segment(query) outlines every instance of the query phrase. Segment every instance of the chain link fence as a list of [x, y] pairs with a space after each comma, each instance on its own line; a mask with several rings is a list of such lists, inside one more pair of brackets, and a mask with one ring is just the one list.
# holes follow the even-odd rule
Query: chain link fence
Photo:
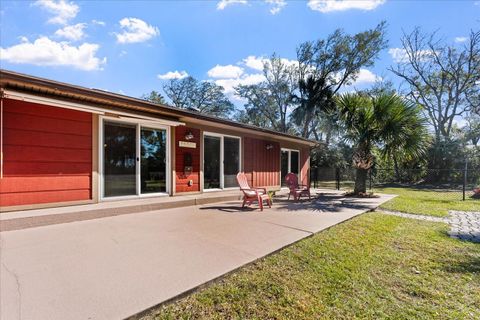
[[[375, 168], [370, 170], [368, 176], [367, 185], [368, 191], [379, 192], [388, 188], [407, 188], [412, 190], [427, 191], [433, 193], [436, 198], [448, 200], [462, 200], [475, 198], [474, 189], [480, 188], [480, 168], [467, 168], [461, 169], [411, 169]], [[354, 188], [356, 170], [353, 168], [344, 168], [322, 167], [320, 168], [312, 168], [311, 173], [312, 186], [316, 188], [332, 189], [348, 191]]]

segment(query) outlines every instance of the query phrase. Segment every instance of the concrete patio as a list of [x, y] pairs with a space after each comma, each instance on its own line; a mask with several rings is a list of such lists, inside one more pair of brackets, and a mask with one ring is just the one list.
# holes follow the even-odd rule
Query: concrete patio
[[316, 190], [319, 196], [311, 201], [294, 203], [281, 198], [275, 200], [273, 208], [262, 211], [251, 209], [241, 210], [239, 201], [235, 201], [116, 215], [93, 219], [0, 232], [1, 265], [0, 280], [0, 319], [123, 319], [184, 293], [242, 266], [320, 231], [370, 210], [393, 197], [386, 195], [376, 198], [363, 199], [345, 198], [339, 193]]

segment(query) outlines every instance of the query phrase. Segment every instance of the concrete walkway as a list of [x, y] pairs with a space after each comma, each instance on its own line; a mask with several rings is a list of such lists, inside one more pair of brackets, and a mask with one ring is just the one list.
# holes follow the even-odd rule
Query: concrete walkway
[[257, 210], [240, 210], [238, 201], [129, 214], [4, 232], [0, 232], [0, 319], [122, 319], [147, 309], [304, 238], [376, 207], [393, 196], [386, 196], [370, 199], [347, 199], [338, 194], [329, 193], [309, 202], [299, 203], [276, 201], [273, 208], [261, 212]]
[[386, 214], [398, 216], [413, 219], [425, 221], [446, 223], [450, 225], [450, 230], [448, 233], [450, 237], [466, 241], [472, 241], [470, 242], [480, 243], [480, 212], [455, 211], [450, 209], [448, 217], [437, 217], [405, 213], [396, 211], [390, 211], [382, 209], [380, 212]]

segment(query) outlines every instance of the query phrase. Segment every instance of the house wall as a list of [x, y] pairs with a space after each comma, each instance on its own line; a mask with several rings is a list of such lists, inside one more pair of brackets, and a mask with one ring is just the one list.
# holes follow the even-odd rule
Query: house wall
[[[256, 187], [265, 187], [280, 186], [280, 144], [277, 142], [267, 140], [251, 138], [252, 137], [244, 137], [244, 165], [243, 169], [251, 186]], [[271, 149], [267, 150], [267, 145], [272, 145]]]
[[[200, 153], [201, 147], [201, 136], [200, 131], [201, 130], [184, 126], [175, 127], [175, 142], [174, 146], [175, 154], [175, 189], [177, 193], [184, 192], [200, 192], [200, 165], [201, 157]], [[196, 144], [196, 148], [187, 148], [178, 146], [180, 141], [185, 141], [185, 134], [190, 130], [194, 136], [194, 139], [188, 141]], [[185, 153], [190, 153], [192, 157], [192, 172], [188, 174], [184, 173], [185, 161]], [[194, 182], [191, 186], [187, 185], [190, 179]]]
[[[276, 141], [272, 139], [260, 137], [256, 134], [242, 132], [233, 127], [229, 128], [219, 128], [212, 126], [196, 124], [197, 123], [187, 123], [188, 127], [197, 129], [201, 132], [209, 132], [234, 136], [239, 136], [242, 140], [242, 166], [241, 170], [246, 173], [248, 181], [252, 186], [261, 187], [266, 187], [271, 190], [280, 189], [280, 148], [286, 148], [300, 151], [300, 171], [299, 180], [303, 184], [308, 185], [309, 181], [310, 165], [310, 148], [300, 143], [284, 141]], [[200, 165], [200, 174], [203, 170], [202, 157], [201, 153], [199, 157]], [[274, 148], [267, 151], [266, 144], [272, 144]], [[202, 191], [202, 183], [200, 180], [200, 191]]]
[[3, 99], [3, 179], [0, 179], [0, 207], [59, 202], [86, 200], [92, 199], [92, 114], [78, 111], [7, 99]]
[[[3, 177], [0, 181], [0, 206], [10, 210], [92, 202], [98, 201], [98, 168], [99, 164], [98, 143], [98, 116], [91, 113], [3, 98], [3, 152], [4, 156]], [[241, 170], [245, 172], [251, 186], [264, 187], [273, 190], [280, 189], [280, 148], [300, 150], [300, 180], [307, 185], [309, 180], [309, 149], [302, 144], [272, 139], [253, 133], [241, 131], [234, 127], [224, 128], [207, 125], [188, 123], [186, 125], [172, 128], [171, 142], [172, 178], [173, 193], [202, 192], [202, 142], [203, 132], [211, 132], [241, 137]], [[196, 144], [195, 148], [180, 147], [178, 142], [185, 141], [185, 133], [190, 130], [195, 137], [190, 141]], [[192, 154], [192, 172], [186, 175], [184, 171], [186, 152]], [[268, 151], [266, 145], [273, 145]]]

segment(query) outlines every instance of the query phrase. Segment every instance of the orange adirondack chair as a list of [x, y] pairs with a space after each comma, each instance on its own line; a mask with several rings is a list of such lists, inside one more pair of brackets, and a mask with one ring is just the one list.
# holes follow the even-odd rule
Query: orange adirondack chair
[[270, 198], [265, 188], [251, 188], [248, 183], [246, 175], [242, 172], [238, 173], [236, 178], [240, 188], [244, 195], [243, 200], [242, 209], [246, 204], [249, 205], [256, 201], [259, 205], [262, 212], [263, 210], [263, 201], [266, 201], [270, 209], [272, 204]]
[[307, 185], [303, 185], [298, 183], [298, 177], [293, 173], [288, 173], [285, 178], [286, 183], [289, 190], [288, 200], [289, 200], [291, 195], [293, 195], [295, 201], [299, 200], [302, 195], [308, 196], [309, 200], [311, 199], [310, 190], [310, 189]]

